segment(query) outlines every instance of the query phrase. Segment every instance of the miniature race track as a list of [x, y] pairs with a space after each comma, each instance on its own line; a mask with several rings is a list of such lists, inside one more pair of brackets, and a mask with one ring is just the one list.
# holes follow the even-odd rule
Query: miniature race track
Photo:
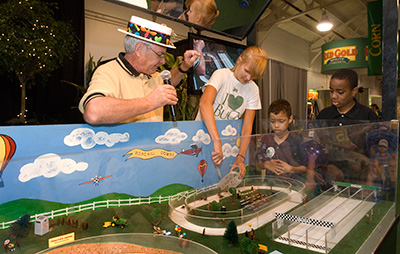
[[[329, 252], [335, 245], [339, 243], [342, 238], [362, 219], [375, 204], [374, 202], [365, 201], [341, 197], [335, 197], [328, 203], [315, 209], [307, 215], [305, 217], [318, 221], [322, 221], [331, 222], [335, 225], [337, 225], [363, 202], [363, 206], [359, 209], [355, 215], [353, 213], [351, 220], [347, 220], [345, 224], [340, 227], [340, 229], [314, 225], [305, 223], [295, 223], [298, 225], [291, 228], [290, 231], [283, 234], [274, 240], [283, 243], [302, 248], [308, 248], [311, 250], [323, 253]], [[327, 235], [327, 242], [325, 242], [325, 235]], [[326, 243], [328, 247], [326, 251]]]
[[[239, 234], [244, 233], [252, 228], [256, 229], [270, 222], [275, 219], [274, 214], [275, 212], [283, 213], [290, 210], [299, 205], [302, 201], [300, 193], [291, 190], [290, 199], [277, 206], [273, 209], [261, 214], [260, 215], [237, 226], [237, 230]], [[227, 227], [218, 228], [206, 227], [192, 223], [186, 219], [187, 212], [184, 207], [177, 207], [170, 213], [170, 217], [172, 221], [186, 229], [192, 231], [202, 234], [205, 228], [205, 235], [223, 235]], [[208, 196], [207, 200], [197, 200], [189, 204], [190, 206], [195, 207], [200, 207], [205, 205], [210, 202], [214, 201], [219, 201], [220, 197], [218, 195]], [[241, 187], [236, 189], [242, 192], [250, 190], [250, 187]], [[262, 189], [270, 189], [270, 186], [255, 186], [255, 188]], [[229, 197], [232, 195], [227, 192], [222, 192], [223, 198]], [[284, 191], [284, 188], [274, 187], [273, 188], [274, 191]], [[252, 224], [250, 229], [249, 224]], [[225, 218], [228, 220], [230, 218]]]

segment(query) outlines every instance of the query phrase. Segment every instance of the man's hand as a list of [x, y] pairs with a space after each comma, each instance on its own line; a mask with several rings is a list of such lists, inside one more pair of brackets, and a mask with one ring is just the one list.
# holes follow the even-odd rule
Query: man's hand
[[182, 63], [181, 68], [183, 71], [187, 71], [188, 70], [192, 67], [194, 63], [197, 59], [199, 56], [200, 58], [200, 54], [198, 51], [194, 50], [187, 50], [184, 54], [184, 59]]
[[148, 103], [153, 105], [155, 109], [156, 108], [162, 107], [166, 105], [175, 105], [178, 101], [176, 90], [172, 85], [160, 85], [147, 96]]

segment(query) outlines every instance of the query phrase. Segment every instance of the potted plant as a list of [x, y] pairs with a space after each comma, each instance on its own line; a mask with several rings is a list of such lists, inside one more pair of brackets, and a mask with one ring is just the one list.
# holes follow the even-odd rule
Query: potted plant
[[[188, 95], [187, 90], [188, 80], [187, 82], [188, 77], [186, 73], [180, 84], [176, 88], [177, 93], [178, 97], [178, 103], [176, 104], [177, 114], [177, 120], [181, 121], [190, 120], [194, 120], [196, 116], [198, 110], [199, 100], [199, 96], [192, 95]], [[178, 64], [182, 62], [183, 57], [179, 56], [175, 58], [172, 54], [166, 52], [165, 57], [165, 64], [160, 66], [159, 69], [160, 72], [164, 70], [170, 70], [178, 66]], [[164, 120], [171, 120], [170, 107], [164, 107]]]

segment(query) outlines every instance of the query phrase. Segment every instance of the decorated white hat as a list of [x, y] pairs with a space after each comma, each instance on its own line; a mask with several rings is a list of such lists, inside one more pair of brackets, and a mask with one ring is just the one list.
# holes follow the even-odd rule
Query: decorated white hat
[[117, 30], [121, 32], [133, 37], [161, 46], [174, 49], [177, 48], [172, 44], [171, 40], [172, 29], [164, 25], [159, 24], [145, 19], [134, 16], [132, 16], [126, 30], [119, 29]]

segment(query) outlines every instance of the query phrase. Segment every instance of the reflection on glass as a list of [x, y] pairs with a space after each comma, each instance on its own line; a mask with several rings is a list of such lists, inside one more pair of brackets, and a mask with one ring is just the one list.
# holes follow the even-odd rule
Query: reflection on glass
[[179, 18], [190, 22], [194, 24], [210, 28], [214, 24], [217, 19], [219, 15], [219, 11], [216, 4], [214, 0], [187, 0], [186, 3], [186, 10], [184, 14], [182, 14]]
[[147, 0], [118, 0], [121, 2], [127, 3], [133, 5], [143, 8], [147, 9], [148, 7], [148, 5]]
[[[290, 131], [289, 138], [283, 142], [276, 142], [273, 134], [258, 135], [254, 140], [255, 151], [253, 153], [255, 161], [255, 166], [260, 174], [273, 175], [282, 175], [302, 180], [314, 195], [327, 190], [333, 186], [334, 182], [343, 182], [356, 185], [373, 187], [378, 189], [377, 198], [393, 201], [395, 192], [396, 182], [397, 155], [398, 137], [397, 123], [387, 122], [381, 123], [358, 124], [338, 127], [307, 129], [297, 131]], [[272, 169], [268, 165], [279, 160], [281, 164], [300, 165], [307, 167], [307, 172], [282, 172]], [[271, 123], [267, 120], [264, 125], [271, 130]], [[366, 187], [364, 194], [370, 192]]]
[[[249, 151], [251, 158], [249, 163], [254, 165], [248, 167], [255, 169], [248, 174], [264, 176], [266, 184], [271, 177], [288, 177], [298, 180], [306, 184], [302, 198], [303, 204], [295, 209], [287, 212], [275, 213], [276, 222], [273, 222], [272, 229], [273, 239], [278, 242], [323, 253], [327, 253], [340, 243], [343, 238], [353, 227], [362, 225], [367, 230], [373, 230], [374, 226], [385, 214], [393, 205], [396, 191], [398, 144], [398, 122], [382, 122], [380, 123], [356, 124], [349, 126], [295, 130], [290, 131], [289, 138], [282, 143], [276, 142], [275, 133], [256, 135], [252, 139], [253, 149]], [[282, 167], [283, 172], [269, 168], [270, 161], [283, 165], [302, 165], [306, 167], [306, 172], [298, 172], [290, 171], [291, 167]], [[364, 244], [364, 239], [353, 236], [352, 244]], [[273, 129], [269, 120], [263, 122], [267, 129]]]
[[170, 16], [174, 17], [178, 17], [183, 13], [184, 9], [184, 0], [151, 0], [150, 9], [159, 13]]
[[215, 70], [225, 68], [233, 68], [237, 59], [245, 48], [245, 46], [216, 39], [194, 34], [189, 34], [189, 38], [190, 48], [198, 51], [201, 55], [195, 63], [193, 67], [193, 75], [190, 76], [189, 83], [189, 92], [197, 94], [202, 92], [202, 89], [204, 85], [209, 79]]
[[110, 2], [137, 9], [140, 7], [139, 10], [174, 20], [194, 27], [199, 30], [206, 30], [229, 36], [233, 38], [241, 40], [247, 36], [255, 23], [261, 16], [272, 0], [254, 1], [247, 0], [241, 1], [213, 0], [105, 0]]

